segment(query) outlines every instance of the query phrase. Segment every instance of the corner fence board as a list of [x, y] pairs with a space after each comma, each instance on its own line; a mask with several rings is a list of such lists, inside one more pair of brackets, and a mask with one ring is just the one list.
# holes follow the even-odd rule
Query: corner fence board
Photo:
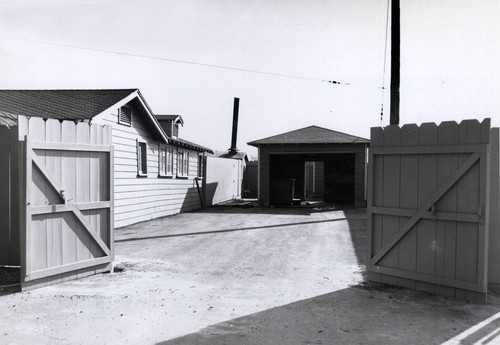
[[368, 182], [368, 232], [367, 269], [369, 279], [381, 282], [452, 296], [485, 301], [487, 289], [488, 237], [490, 166], [490, 120], [486, 119], [481, 123], [475, 120], [467, 120], [460, 123], [444, 122], [439, 125], [428, 123], [420, 125], [390, 126], [383, 128], [372, 128]]
[[51, 282], [61, 281], [111, 269], [114, 252], [113, 241], [113, 157], [110, 127], [96, 124], [78, 123], [48, 119], [34, 118], [29, 119], [19, 116], [18, 126], [14, 128], [21, 148], [16, 168], [19, 172], [19, 199], [21, 270], [21, 285], [23, 289], [46, 285]]

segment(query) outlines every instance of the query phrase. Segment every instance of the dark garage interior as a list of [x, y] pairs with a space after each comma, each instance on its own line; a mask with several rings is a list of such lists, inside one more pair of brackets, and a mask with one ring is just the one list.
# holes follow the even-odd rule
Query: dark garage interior
[[304, 201], [323, 201], [333, 203], [353, 204], [355, 199], [355, 183], [354, 179], [355, 163], [355, 153], [311, 153], [309, 154], [270, 154], [270, 204], [275, 205], [290, 205], [294, 199]]

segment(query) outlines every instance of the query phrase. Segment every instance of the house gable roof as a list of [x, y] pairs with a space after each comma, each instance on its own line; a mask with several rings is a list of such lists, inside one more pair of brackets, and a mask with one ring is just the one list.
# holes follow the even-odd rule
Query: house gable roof
[[369, 143], [370, 140], [359, 137], [313, 125], [308, 127], [303, 128], [254, 141], [248, 143], [248, 145], [256, 146], [260, 145], [283, 144], [336, 144]]
[[101, 114], [114, 106], [123, 104], [136, 97], [145, 109], [153, 128], [166, 143], [168, 139], [142, 95], [138, 89], [55, 89], [53, 90], [0, 90], [0, 117], [6, 118], [5, 113], [21, 115], [28, 117], [37, 117], [76, 121], [89, 120]]
[[[166, 143], [172, 142], [174, 144], [199, 151], [214, 152], [210, 149], [185, 140], [169, 138], [161, 127], [156, 117], [142, 95], [139, 89], [78, 89], [70, 90], [60, 89], [58, 90], [0, 90], [0, 125], [6, 125], [11, 126], [17, 124], [17, 115], [29, 117], [37, 117], [76, 121], [89, 120], [107, 111], [113, 107], [124, 105], [136, 98], [145, 110], [148, 116], [146, 116], [152, 127]], [[183, 126], [184, 122], [180, 115], [166, 115]]]
[[164, 120], [168, 120], [174, 122], [172, 123], [177, 123], [182, 125], [183, 127], [184, 125], [184, 121], [181, 115], [155, 115], [155, 116], [159, 121]]
[[139, 90], [137, 89], [95, 89], [89, 90], [76, 89], [72, 90], [0, 90], [0, 111], [32, 117], [52, 118], [62, 120], [83, 120], [90, 119], [106, 110], [126, 97]]

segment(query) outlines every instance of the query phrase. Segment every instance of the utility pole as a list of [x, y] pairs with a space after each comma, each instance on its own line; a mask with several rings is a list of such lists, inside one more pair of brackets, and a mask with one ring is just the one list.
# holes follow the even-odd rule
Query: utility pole
[[390, 125], [399, 125], [400, 89], [400, 0], [391, 0], [392, 7], [391, 8], [391, 73], [390, 96]]

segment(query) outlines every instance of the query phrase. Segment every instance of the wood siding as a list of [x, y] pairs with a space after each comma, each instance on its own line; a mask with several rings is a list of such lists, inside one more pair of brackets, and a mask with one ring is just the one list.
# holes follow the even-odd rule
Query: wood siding
[[263, 205], [268, 206], [270, 201], [270, 154], [286, 154], [315, 153], [326, 154], [330, 153], [334, 154], [339, 153], [353, 153], [355, 157], [354, 196], [354, 201], [356, 206], [365, 206], [366, 202], [365, 191], [366, 156], [367, 144], [314, 144], [310, 145], [259, 145], [259, 202]]
[[[125, 226], [139, 222], [188, 211], [202, 207], [194, 179], [198, 171], [198, 152], [174, 146], [174, 177], [159, 177], [159, 144], [164, 145], [162, 139], [156, 135], [152, 126], [146, 119], [147, 114], [138, 105], [131, 105], [134, 109], [131, 126], [122, 125], [117, 123], [118, 115], [117, 109], [109, 113], [98, 116], [92, 121], [112, 126], [112, 141], [114, 146], [115, 158], [114, 170], [115, 210], [114, 224], [116, 228]], [[147, 176], [137, 177], [137, 140], [147, 143]], [[189, 152], [189, 173], [188, 178], [179, 178], [175, 177], [177, 170], [177, 154], [180, 149]]]

